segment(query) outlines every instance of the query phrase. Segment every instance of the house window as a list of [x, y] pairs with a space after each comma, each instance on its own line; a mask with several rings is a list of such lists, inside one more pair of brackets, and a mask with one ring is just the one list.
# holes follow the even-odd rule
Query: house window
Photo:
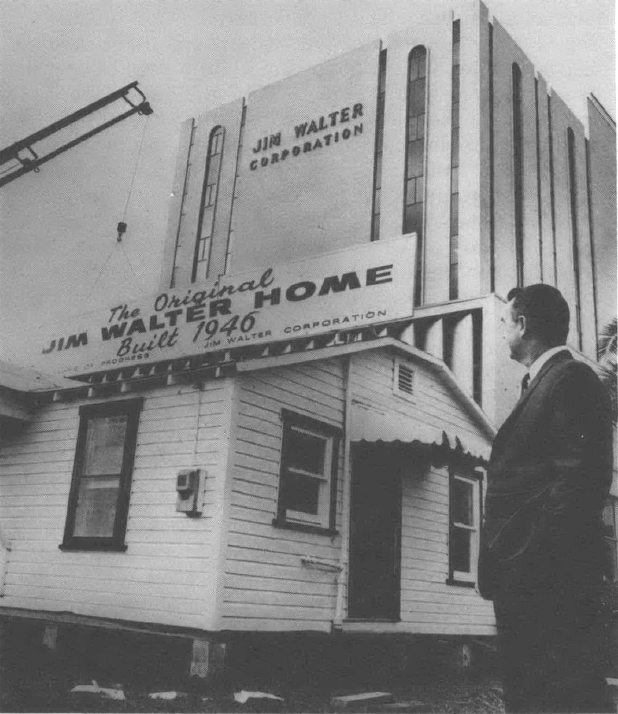
[[618, 520], [618, 497], [610, 496], [607, 501], [603, 513], [603, 522], [606, 541], [609, 547], [610, 559], [610, 571], [609, 575], [613, 582], [618, 582], [618, 533], [616, 528]]
[[324, 530], [333, 532], [335, 524], [336, 479], [340, 430], [311, 418], [283, 409], [283, 433], [278, 510], [274, 524], [283, 527], [293, 527], [306, 530]]
[[142, 399], [83, 406], [80, 410], [80, 421], [64, 537], [61, 548], [91, 550], [126, 550], [124, 542], [128, 510], [130, 489], [139, 415]]
[[479, 548], [481, 513], [481, 475], [479, 471], [469, 475], [455, 471], [450, 474], [450, 509], [449, 566], [449, 582], [460, 584], [473, 585], [476, 579]]

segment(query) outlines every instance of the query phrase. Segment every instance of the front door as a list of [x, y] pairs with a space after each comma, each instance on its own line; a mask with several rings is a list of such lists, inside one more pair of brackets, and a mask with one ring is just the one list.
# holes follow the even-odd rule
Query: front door
[[348, 589], [348, 619], [398, 620], [400, 615], [400, 555], [401, 533], [401, 474], [400, 463], [391, 450], [364, 445], [354, 444], [352, 454], [350, 565]]

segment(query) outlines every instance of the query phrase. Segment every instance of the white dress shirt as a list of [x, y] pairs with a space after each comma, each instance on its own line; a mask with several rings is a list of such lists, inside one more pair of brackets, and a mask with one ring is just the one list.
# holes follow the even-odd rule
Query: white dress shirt
[[554, 355], [564, 351], [570, 353], [569, 349], [564, 345], [560, 345], [549, 349], [540, 355], [530, 366], [528, 372], [531, 381], [536, 377], [543, 366]]

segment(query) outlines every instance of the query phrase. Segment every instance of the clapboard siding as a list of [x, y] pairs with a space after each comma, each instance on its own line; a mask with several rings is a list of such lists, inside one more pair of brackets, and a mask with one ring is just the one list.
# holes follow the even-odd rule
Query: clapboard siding
[[[402, 493], [401, 579], [401, 620], [396, 631], [443, 634], [486, 634], [493, 631], [493, 613], [490, 603], [485, 602], [472, 589], [448, 584], [449, 475], [447, 469], [432, 469], [420, 474], [411, 466], [403, 476]], [[368, 352], [355, 355], [352, 367], [352, 396], [354, 407], [373, 411], [378, 419], [382, 413], [404, 421], [411, 440], [415, 439], [415, 427], [419, 434], [424, 433], [424, 425], [431, 425], [453, 437], [458, 437], [465, 443], [486, 449], [488, 442], [470, 416], [456, 400], [446, 385], [420, 362], [411, 361], [410, 366], [414, 372], [413, 393], [410, 398], [396, 394], [393, 389], [395, 361], [386, 351]], [[379, 631], [375, 623], [369, 629]]]
[[[227, 542], [225, 586], [221, 613], [224, 629], [263, 630], [328, 630], [334, 615], [336, 592], [336, 574], [306, 567], [300, 560], [307, 555], [336, 565], [340, 556], [340, 538], [275, 528], [272, 523], [277, 510], [282, 431], [281, 410], [286, 408], [336, 426], [342, 427], [345, 400], [341, 359], [333, 359], [255, 373], [241, 377], [237, 412], [230, 514]], [[338, 480], [337, 513], [340, 524], [341, 475]], [[343, 456], [341, 447], [339, 462], [340, 474]]]
[[410, 361], [410, 366], [414, 372], [413, 393], [410, 398], [395, 393], [393, 389], [394, 377], [394, 359], [385, 351], [368, 351], [356, 355], [353, 362], [354, 385], [352, 397], [356, 405], [375, 410], [382, 410], [410, 421], [411, 426], [415, 423], [427, 424], [455, 436], [460, 436], [464, 442], [485, 449], [488, 442], [468, 412], [456, 401], [449, 388], [438, 377], [419, 361]]
[[[214, 581], [213, 523], [220, 504], [220, 484], [224, 477], [234, 384], [232, 380], [207, 381], [202, 391], [189, 386], [171, 386], [140, 392], [144, 400], [138, 431], [126, 538], [127, 552], [121, 553], [59, 551], [58, 545], [62, 542], [79, 422], [79, 406], [106, 400], [100, 399], [58, 403], [40, 408], [34, 420], [2, 448], [0, 455], [0, 528], [12, 543], [3, 606], [47, 610], [67, 610], [78, 614], [206, 628], [214, 623]], [[200, 467], [207, 470], [203, 518], [190, 519], [176, 511], [175, 477], [179, 468]]]

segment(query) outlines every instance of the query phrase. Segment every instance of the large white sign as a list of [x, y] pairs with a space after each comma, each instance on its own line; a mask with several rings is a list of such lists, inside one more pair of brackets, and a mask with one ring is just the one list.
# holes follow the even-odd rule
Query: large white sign
[[305, 71], [255, 91], [247, 97], [241, 153], [239, 159], [239, 180], [242, 188], [234, 205], [233, 227], [235, 235], [231, 266], [235, 273], [280, 262], [315, 256], [330, 250], [345, 248], [370, 238], [375, 156], [375, 126], [380, 44], [373, 42]]
[[201, 354], [240, 346], [267, 343], [402, 319], [412, 316], [415, 249], [415, 236], [364, 244], [313, 258], [275, 266], [234, 276], [225, 276], [184, 289], [171, 290], [128, 304], [116, 304], [105, 310], [74, 318], [72, 323], [43, 336], [39, 333], [31, 340], [26, 361], [44, 371], [72, 375]]

